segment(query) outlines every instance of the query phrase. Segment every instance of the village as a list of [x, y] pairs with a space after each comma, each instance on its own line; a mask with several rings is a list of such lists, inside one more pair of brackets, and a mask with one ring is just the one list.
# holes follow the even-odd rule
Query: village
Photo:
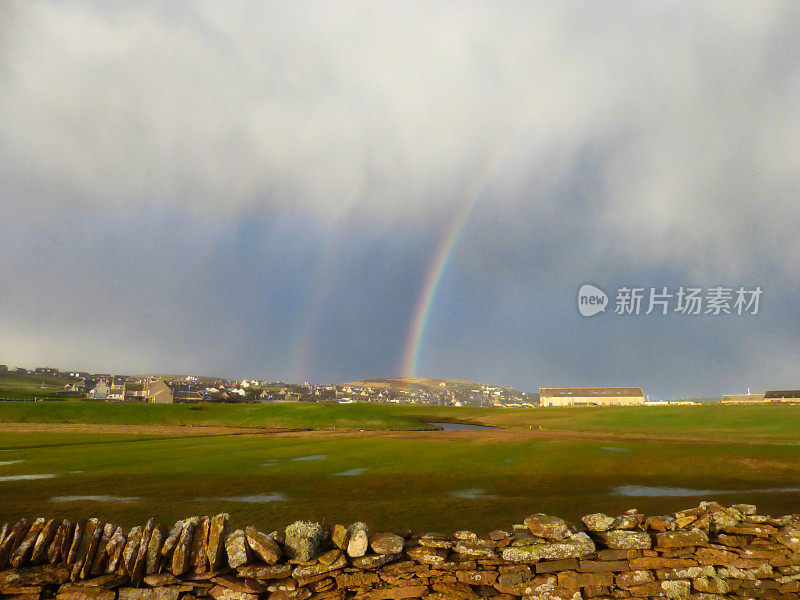
[[[527, 393], [511, 388], [472, 382], [439, 380], [419, 378], [378, 379], [340, 384], [319, 385], [308, 382], [300, 384], [254, 379], [237, 380], [189, 375], [125, 375], [76, 371], [62, 371], [55, 367], [13, 368], [0, 364], [0, 376], [20, 376], [29, 379], [33, 393], [38, 376], [42, 378], [41, 395], [34, 394], [28, 399], [81, 399], [91, 401], [164, 404], [213, 402], [218, 403], [261, 403], [286, 401], [347, 403], [366, 402], [452, 406], [523, 408], [571, 406], [635, 406], [692, 405], [717, 402], [725, 404], [800, 403], [800, 390], [771, 390], [761, 393], [729, 394], [719, 398], [656, 400], [647, 396], [641, 387], [541, 387], [537, 393]], [[0, 400], [24, 399], [6, 395], [0, 379]]]

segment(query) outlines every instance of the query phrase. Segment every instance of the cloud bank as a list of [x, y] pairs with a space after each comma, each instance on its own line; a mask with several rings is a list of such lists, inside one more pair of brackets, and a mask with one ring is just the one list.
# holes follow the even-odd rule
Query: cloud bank
[[[745, 373], [754, 386], [790, 385], [797, 351], [797, 312], [800, 167], [800, 8], [792, 2], [609, 5], [597, 2], [491, 3], [167, 3], [153, 0], [124, 6], [111, 2], [6, 2], [0, 8], [0, 178], [5, 216], [0, 247], [0, 355], [8, 363], [51, 362], [102, 369], [203, 371], [332, 381], [397, 374], [415, 303], [439, 240], [465, 207], [476, 201], [434, 297], [419, 370], [424, 375], [481, 379], [533, 389], [539, 385], [641, 382], [660, 392], [719, 393]], [[583, 282], [654, 285], [760, 285], [766, 289], [764, 314], [746, 325], [738, 321], [607, 320], [605, 327], [578, 319], [571, 296]]]

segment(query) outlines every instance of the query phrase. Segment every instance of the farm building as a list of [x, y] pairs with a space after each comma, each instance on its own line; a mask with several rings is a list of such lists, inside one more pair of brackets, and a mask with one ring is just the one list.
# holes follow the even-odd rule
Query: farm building
[[601, 387], [599, 388], [540, 388], [539, 406], [548, 406], [600, 405], [607, 406], [634, 405], [643, 405], [646, 401], [641, 387]]
[[764, 396], [766, 401], [772, 402], [789, 403], [800, 403], [800, 390], [773, 390], [771, 391], [767, 391]]
[[765, 397], [765, 394], [727, 394], [722, 396], [721, 401], [722, 404], [748, 404], [767, 403], [771, 401]]

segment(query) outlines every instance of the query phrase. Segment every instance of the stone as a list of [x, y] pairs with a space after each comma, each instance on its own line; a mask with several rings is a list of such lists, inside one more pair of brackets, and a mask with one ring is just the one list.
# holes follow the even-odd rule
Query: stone
[[57, 533], [60, 523], [55, 519], [48, 520], [35, 541], [32, 551], [30, 561], [32, 565], [38, 565], [44, 563], [47, 559], [47, 552]]
[[207, 549], [210, 521], [206, 515], [199, 518], [195, 529], [190, 548], [189, 560], [190, 568], [193, 573], [206, 573], [209, 569]]
[[68, 584], [65, 584], [60, 587], [56, 595], [56, 600], [115, 600], [117, 594], [112, 590], [97, 588], [80, 587]]
[[614, 520], [610, 528], [610, 529], [627, 530], [637, 529], [640, 524], [639, 516], [635, 513], [628, 513], [619, 516]]
[[606, 531], [611, 527], [614, 522], [614, 518], [604, 514], [605, 513], [592, 513], [582, 517], [581, 520], [586, 526], [589, 531]]
[[276, 541], [269, 536], [256, 530], [254, 527], [250, 526], [245, 529], [245, 534], [247, 542], [254, 555], [267, 564], [276, 564], [283, 555], [283, 551]]
[[237, 568], [237, 571], [240, 577], [245, 577], [258, 580], [283, 579], [290, 577], [292, 573], [292, 566], [288, 564], [280, 564], [276, 565], [248, 565]]
[[146, 573], [146, 566], [148, 550], [151, 537], [156, 527], [156, 520], [152, 518], [147, 521], [144, 527], [133, 565], [133, 569], [129, 571], [132, 583], [136, 586], [141, 585], [143, 578]]
[[566, 521], [558, 517], [538, 513], [526, 517], [524, 521], [530, 532], [535, 536], [544, 538], [550, 540], [563, 540], [571, 533]]
[[349, 530], [341, 524], [336, 524], [333, 529], [332, 534], [332, 542], [336, 547], [341, 549], [346, 550], [348, 542], [349, 542], [350, 534]]
[[180, 584], [182, 582], [176, 577], [169, 573], [155, 573], [147, 575], [143, 578], [143, 583], [150, 587], [160, 587]]
[[645, 530], [660, 532], [670, 531], [675, 529], [675, 518], [671, 516], [651, 516], [646, 519], [644, 523]]
[[0, 590], [13, 586], [18, 586], [22, 587], [39, 585], [60, 584], [67, 582], [69, 580], [70, 568], [66, 565], [42, 565], [17, 569], [6, 570], [0, 572]]
[[562, 541], [546, 542], [525, 546], [504, 548], [501, 556], [506, 560], [517, 562], [534, 562], [546, 559], [576, 558], [595, 553], [595, 544], [585, 533], [581, 532], [570, 536]]
[[424, 546], [418, 546], [405, 549], [405, 554], [411, 559], [425, 564], [436, 565], [440, 565], [446, 562], [448, 554], [448, 550], [441, 548], [436, 548]]
[[145, 574], [150, 575], [159, 572], [163, 558], [161, 551], [164, 542], [168, 534], [167, 528], [164, 525], [160, 524], [153, 529], [146, 551], [145, 568]]
[[352, 558], [363, 556], [366, 554], [369, 544], [369, 530], [366, 524], [362, 522], [356, 522], [349, 526], [350, 538], [346, 550], [347, 555]]
[[230, 530], [229, 517], [228, 513], [220, 513], [213, 518], [210, 523], [206, 551], [210, 570], [215, 571], [222, 567], [225, 561], [225, 541]]
[[373, 554], [371, 555], [367, 555], [353, 559], [352, 563], [355, 568], [364, 569], [373, 569], [388, 564], [397, 560], [402, 556], [398, 554]]
[[260, 594], [267, 591], [267, 586], [262, 584], [255, 580], [249, 579], [232, 577], [228, 576], [229, 577], [215, 577], [211, 580], [214, 584], [240, 592], [254, 594]]
[[343, 555], [340, 559], [333, 563], [328, 565], [320, 563], [305, 565], [299, 565], [292, 570], [291, 575], [294, 579], [312, 577], [332, 572], [347, 566], [347, 560]]
[[373, 572], [361, 572], [358, 571], [350, 573], [342, 573], [335, 576], [336, 584], [339, 588], [365, 588], [372, 587], [378, 584], [380, 582], [378, 575]]
[[54, 564], [64, 559], [63, 548], [66, 542], [72, 535], [72, 523], [67, 520], [62, 520], [60, 523], [53, 541], [47, 551], [47, 559], [50, 564]]
[[481, 585], [492, 586], [498, 579], [498, 573], [494, 571], [482, 570], [461, 570], [456, 572], [456, 577], [458, 581], [472, 585]]
[[168, 561], [170, 561], [175, 548], [182, 532], [184, 524], [184, 520], [178, 520], [171, 528], [165, 540], [161, 550], [162, 556]]
[[557, 577], [558, 587], [567, 588], [592, 587], [613, 586], [614, 582], [614, 576], [611, 572], [601, 573], [582, 573], [574, 571], [566, 571], [558, 573]]
[[178, 600], [179, 596], [186, 591], [188, 586], [166, 586], [168, 587], [148, 588], [120, 588], [118, 591], [118, 600]]
[[44, 528], [46, 522], [44, 518], [37, 518], [32, 524], [25, 536], [17, 547], [10, 555], [10, 561], [11, 565], [17, 568], [21, 567], [27, 563], [37, 539], [39, 535]]
[[127, 541], [127, 537], [122, 527], [117, 527], [111, 537], [106, 547], [106, 553], [108, 556], [108, 561], [105, 569], [106, 573], [112, 573], [116, 571], [122, 563], [123, 552]]
[[442, 534], [434, 533], [424, 533], [417, 538], [417, 542], [421, 545], [436, 548], [443, 548], [448, 549], [452, 547], [452, 541]]
[[106, 523], [103, 528], [95, 554], [94, 558], [89, 569], [89, 574], [93, 576], [101, 575], [105, 572], [105, 568], [108, 560], [107, 547], [116, 527], [110, 523]]
[[615, 576], [615, 582], [616, 586], [625, 589], [649, 583], [655, 581], [655, 578], [652, 572], [648, 570], [635, 570], [621, 573]]
[[376, 589], [362, 595], [365, 600], [402, 600], [410, 598], [421, 598], [427, 595], [430, 590], [427, 585], [409, 585], [405, 586], [393, 586], [388, 588]]
[[454, 543], [452, 550], [455, 552], [468, 556], [475, 556], [490, 557], [495, 555], [496, 544], [489, 540], [484, 540], [477, 539], [469, 541], [459, 541]]
[[648, 549], [652, 547], [652, 540], [649, 533], [642, 531], [618, 530], [598, 532], [593, 533], [593, 537], [598, 540], [604, 545], [611, 549], [627, 550], [632, 549]]
[[693, 530], [689, 531], [674, 531], [659, 533], [656, 534], [656, 547], [667, 548], [693, 546], [708, 542], [708, 535], [704, 532], [700, 530]]
[[139, 546], [142, 538], [142, 532], [141, 527], [136, 526], [130, 530], [126, 538], [125, 546], [122, 555], [122, 564], [128, 574], [132, 574]]
[[319, 523], [309, 522], [297, 521], [287, 526], [285, 533], [285, 544], [284, 551], [290, 559], [295, 559], [305, 562], [312, 560], [318, 556], [322, 550], [322, 545], [325, 535], [324, 529]]
[[190, 553], [195, 529], [198, 523], [198, 519], [194, 517], [185, 521], [179, 538], [176, 544], [173, 553], [171, 567], [172, 573], [177, 576], [181, 576], [189, 570], [190, 564]]
[[209, 590], [209, 595], [216, 600], [258, 600], [259, 596], [258, 593], [251, 593], [234, 590], [230, 588], [218, 585]]
[[[84, 539], [89, 538], [85, 555], [79, 556], [75, 566], [77, 568], [79, 563], [81, 565], [77, 575], [81, 580], [91, 576], [91, 572], [95, 557], [97, 553], [102, 535], [105, 529], [105, 522], [95, 519], [91, 519], [87, 524], [87, 528], [84, 534]], [[92, 521], [96, 521], [92, 526]], [[88, 535], [91, 531], [91, 536]]]
[[398, 535], [390, 533], [379, 533], [371, 536], [369, 542], [372, 550], [378, 554], [390, 555], [402, 553], [405, 542], [404, 538]]
[[66, 563], [70, 565], [74, 565], [76, 556], [80, 545], [87, 522], [87, 519], [81, 519], [76, 522], [73, 531], [73, 535], [67, 552], [65, 553], [66, 557]]
[[230, 533], [227, 537], [225, 543], [225, 547], [229, 566], [235, 569], [250, 562], [251, 558], [250, 549], [247, 543], [245, 534], [243, 530], [239, 529]]

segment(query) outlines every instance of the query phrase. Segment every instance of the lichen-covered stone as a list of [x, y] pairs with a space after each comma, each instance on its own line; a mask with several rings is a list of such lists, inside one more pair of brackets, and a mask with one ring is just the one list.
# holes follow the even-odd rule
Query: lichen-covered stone
[[340, 524], [336, 524], [332, 531], [332, 541], [333, 545], [340, 549], [345, 550], [349, 541], [350, 535], [349, 529]]
[[648, 549], [652, 547], [652, 540], [649, 533], [641, 531], [619, 530], [606, 531], [594, 532], [593, 536], [601, 541], [602, 544], [611, 549], [621, 549], [625, 550], [632, 549]]
[[353, 558], [364, 556], [368, 550], [369, 542], [369, 530], [366, 524], [362, 522], [356, 522], [349, 527], [350, 537], [346, 551], [347, 555]]
[[112, 523], [106, 523], [103, 528], [95, 554], [93, 561], [89, 569], [89, 574], [93, 576], [101, 575], [105, 572], [105, 568], [108, 560], [108, 555], [106, 550], [109, 542], [116, 528]]
[[176, 545], [180, 537], [184, 524], [184, 520], [178, 520], [171, 528], [163, 544], [161, 552], [163, 557], [168, 561], [170, 561]]
[[692, 546], [708, 542], [708, 536], [704, 531], [698, 530], [692, 530], [688, 531], [674, 531], [659, 533], [656, 534], [656, 546], [663, 548], [683, 547]]
[[164, 542], [168, 534], [167, 528], [164, 525], [160, 524], [153, 529], [146, 551], [145, 568], [145, 574], [149, 575], [159, 572], [163, 558], [161, 551]]
[[60, 522], [54, 519], [48, 520], [36, 539], [32, 550], [30, 562], [33, 565], [38, 565], [44, 563], [47, 559], [47, 552], [59, 528]]
[[245, 534], [248, 544], [254, 555], [266, 564], [276, 564], [283, 555], [283, 551], [276, 541], [269, 536], [263, 533], [258, 531], [252, 526], [248, 526], [245, 530]]
[[595, 550], [595, 545], [589, 536], [582, 532], [573, 535], [561, 541], [542, 542], [525, 546], [503, 548], [502, 557], [506, 560], [517, 562], [535, 562], [539, 560], [550, 559], [576, 558], [592, 554]]
[[225, 540], [229, 532], [230, 527], [229, 522], [229, 515], [226, 513], [220, 513], [210, 521], [207, 546], [207, 554], [209, 566], [211, 571], [216, 571], [225, 563]]
[[373, 551], [379, 554], [391, 555], [394, 554], [400, 554], [403, 550], [405, 542], [404, 538], [398, 535], [390, 533], [378, 533], [372, 535], [370, 538], [370, 545]]
[[405, 550], [406, 555], [411, 559], [425, 564], [436, 565], [442, 564], [447, 561], [448, 552], [446, 549], [423, 546], [416, 546]]
[[285, 546], [284, 551], [289, 558], [297, 559], [304, 562], [309, 561], [315, 558], [320, 554], [325, 533], [323, 528], [319, 523], [298, 521], [288, 525], [285, 531]]
[[247, 543], [244, 531], [239, 529], [230, 533], [227, 537], [225, 543], [225, 548], [228, 560], [228, 563], [231, 568], [237, 568], [250, 562], [251, 559], [250, 550]]
[[535, 536], [544, 538], [550, 540], [564, 540], [570, 533], [570, 529], [565, 520], [555, 516], [538, 513], [526, 517], [524, 521], [530, 532]]
[[189, 561], [192, 572], [197, 573], [204, 573], [208, 571], [208, 559], [207, 548], [210, 525], [210, 519], [206, 516], [201, 516], [197, 522], [194, 533], [190, 549]]
[[580, 519], [586, 526], [589, 531], [601, 532], [609, 530], [614, 522], [614, 518], [603, 513], [594, 513], [585, 515]]
[[122, 563], [124, 549], [127, 541], [127, 537], [122, 527], [117, 527], [111, 537], [107, 545], [105, 550], [108, 556], [108, 561], [105, 570], [106, 574], [116, 572]]
[[39, 535], [46, 525], [45, 518], [37, 518], [31, 525], [29, 530], [16, 549], [10, 554], [10, 561], [11, 565], [18, 568], [26, 564], [32, 552], [36, 541]]
[[182, 530], [174, 549], [172, 557], [171, 569], [173, 574], [177, 576], [182, 575], [188, 571], [190, 567], [190, 555], [195, 529], [197, 527], [198, 519], [194, 517], [184, 521]]

